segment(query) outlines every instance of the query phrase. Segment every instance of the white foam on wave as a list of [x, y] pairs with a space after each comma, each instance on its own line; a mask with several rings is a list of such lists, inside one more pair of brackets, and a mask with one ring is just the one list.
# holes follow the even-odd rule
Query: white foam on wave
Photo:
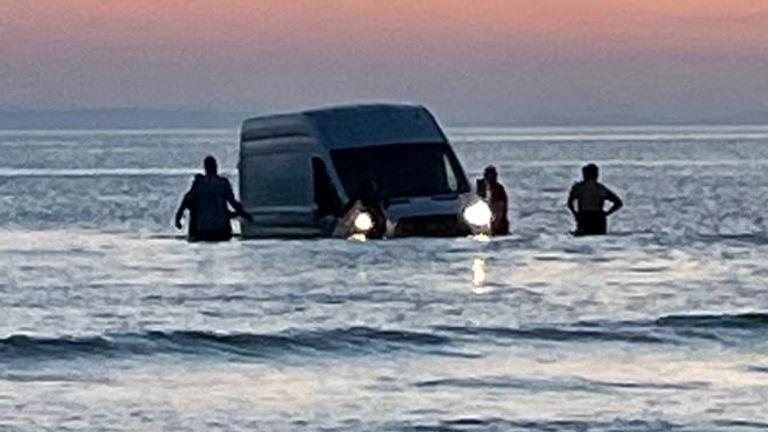
[[[164, 176], [175, 177], [200, 173], [200, 169], [196, 168], [87, 168], [81, 169], [75, 168], [71, 169], [53, 168], [0, 168], [0, 177], [108, 177], [113, 176], [125, 177]], [[227, 175], [233, 175], [237, 173], [233, 170], [225, 170], [221, 173]]]

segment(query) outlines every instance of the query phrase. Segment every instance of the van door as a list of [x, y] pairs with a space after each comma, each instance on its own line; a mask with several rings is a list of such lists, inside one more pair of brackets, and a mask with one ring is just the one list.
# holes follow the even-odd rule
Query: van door
[[295, 236], [302, 237], [317, 235], [317, 227], [314, 218], [315, 214], [313, 206], [311, 166], [309, 154], [305, 151], [289, 151], [279, 152], [272, 148], [265, 151], [241, 151], [240, 172], [240, 194], [243, 205], [253, 214], [254, 222], [243, 226], [243, 237]]

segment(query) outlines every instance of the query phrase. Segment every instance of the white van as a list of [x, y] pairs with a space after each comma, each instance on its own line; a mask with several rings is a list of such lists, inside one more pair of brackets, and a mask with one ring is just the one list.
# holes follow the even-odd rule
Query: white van
[[[464, 216], [464, 210], [473, 201], [466, 176], [446, 137], [429, 111], [421, 106], [381, 104], [335, 107], [253, 118], [244, 122], [241, 131], [239, 170], [239, 192], [242, 203], [254, 218], [253, 222], [241, 222], [242, 238], [275, 237], [327, 237], [339, 232], [339, 226], [352, 207], [365, 193], [363, 189], [375, 189], [376, 203], [381, 203], [386, 225], [381, 231], [385, 237], [412, 236], [453, 236], [469, 234], [472, 230]], [[361, 225], [354, 223], [352, 229], [369, 230], [370, 219]]]

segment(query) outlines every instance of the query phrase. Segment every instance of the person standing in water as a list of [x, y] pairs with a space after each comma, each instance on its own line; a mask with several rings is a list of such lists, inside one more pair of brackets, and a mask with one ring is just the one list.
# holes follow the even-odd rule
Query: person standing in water
[[190, 214], [188, 232], [188, 236], [191, 241], [227, 241], [231, 239], [232, 233], [230, 220], [232, 215], [228, 205], [234, 209], [234, 214], [252, 222], [252, 217], [235, 198], [229, 180], [218, 175], [218, 169], [216, 159], [212, 156], [207, 156], [204, 160], [205, 175], [196, 175], [190, 190], [186, 193], [175, 215], [175, 225], [177, 229], [182, 229], [182, 219], [185, 211], [189, 210]]
[[[574, 184], [570, 191], [567, 203], [569, 209], [575, 218], [577, 226], [574, 234], [578, 236], [595, 235], [605, 235], [607, 231], [607, 218], [624, 206], [618, 195], [602, 184], [598, 182], [599, 174], [599, 168], [594, 164], [590, 163], [582, 168], [583, 180]], [[606, 213], [604, 206], [606, 201], [612, 202], [610, 208]]]
[[508, 206], [508, 196], [504, 187], [498, 180], [498, 174], [495, 166], [487, 166], [484, 171], [483, 179], [478, 182], [478, 195], [486, 199], [491, 210], [492, 217], [491, 220], [491, 235], [509, 235]]

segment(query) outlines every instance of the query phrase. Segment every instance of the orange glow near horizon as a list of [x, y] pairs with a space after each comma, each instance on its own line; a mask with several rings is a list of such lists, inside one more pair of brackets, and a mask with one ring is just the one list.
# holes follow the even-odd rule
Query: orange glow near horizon
[[[142, 47], [246, 46], [250, 44], [276, 44], [301, 47], [307, 44], [328, 44], [342, 47], [359, 44], [387, 47], [389, 43], [421, 44], [434, 49], [447, 49], [452, 46], [476, 48], [480, 44], [568, 44], [581, 45], [613, 43], [653, 48], [686, 46], [737, 49], [768, 44], [768, 26], [764, 25], [768, 10], [768, 2], [748, 0], [485, 0], [481, 3], [464, 0], [390, 0], [385, 3], [371, 0], [333, 0], [325, 3], [312, 0], [279, 1], [257, 0], [143, 0], [121, 1], [85, 0], [61, 1], [26, 0], [5, 2], [0, 7], [3, 45], [32, 43], [100, 44]], [[413, 47], [397, 45], [406, 50]]]
[[620, 111], [635, 117], [654, 117], [661, 111], [677, 117], [707, 118], [737, 111], [764, 110], [768, 86], [763, 78], [768, 71], [768, 0], [757, 0], [378, 0], [0, 0], [0, 106], [173, 106], [271, 110], [362, 99], [421, 101], [464, 121], [469, 117], [506, 119], [526, 115], [579, 115], [586, 108], [604, 117]]

